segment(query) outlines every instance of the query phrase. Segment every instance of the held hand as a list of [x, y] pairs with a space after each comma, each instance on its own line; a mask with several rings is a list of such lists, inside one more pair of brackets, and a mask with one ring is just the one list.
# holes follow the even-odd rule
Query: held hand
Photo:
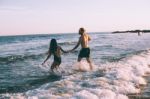
[[64, 53], [68, 53], [68, 51], [64, 51]]
[[69, 53], [71, 51], [69, 50], [65, 51], [62, 52], [66, 53]]
[[44, 61], [41, 65], [43, 66], [45, 64]]
[[72, 52], [72, 50], [67, 50], [69, 51], [65, 51], [68, 53]]
[[74, 51], [72, 50], [66, 50], [68, 51], [64, 51], [64, 53], [69, 53]]
[[75, 50], [71, 49], [73, 50], [69, 50], [69, 52], [73, 52]]

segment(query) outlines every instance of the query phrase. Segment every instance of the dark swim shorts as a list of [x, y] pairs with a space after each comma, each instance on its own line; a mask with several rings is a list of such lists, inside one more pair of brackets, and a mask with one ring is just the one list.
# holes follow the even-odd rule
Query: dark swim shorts
[[82, 48], [80, 51], [79, 56], [77, 57], [84, 58], [89, 58], [90, 56], [90, 48]]

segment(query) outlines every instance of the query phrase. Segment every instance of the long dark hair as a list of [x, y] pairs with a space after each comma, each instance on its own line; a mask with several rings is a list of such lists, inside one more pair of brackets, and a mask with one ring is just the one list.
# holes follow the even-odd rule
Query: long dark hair
[[57, 49], [57, 43], [56, 39], [51, 39], [50, 44], [49, 51], [54, 54]]

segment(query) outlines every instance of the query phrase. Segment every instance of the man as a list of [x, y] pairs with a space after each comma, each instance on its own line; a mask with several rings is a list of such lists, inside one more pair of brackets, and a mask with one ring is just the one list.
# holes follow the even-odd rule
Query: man
[[81, 44], [82, 49], [81, 49], [79, 54], [78, 57], [78, 62], [79, 62], [83, 59], [81, 58], [86, 58], [87, 62], [89, 63], [91, 71], [93, 69], [92, 64], [90, 58], [90, 49], [88, 44], [91, 39], [89, 35], [85, 33], [85, 29], [84, 28], [80, 28], [79, 31], [79, 35], [81, 35], [79, 38], [77, 45], [70, 51], [72, 51], [76, 49], [76, 47], [77, 49], [80, 44]]

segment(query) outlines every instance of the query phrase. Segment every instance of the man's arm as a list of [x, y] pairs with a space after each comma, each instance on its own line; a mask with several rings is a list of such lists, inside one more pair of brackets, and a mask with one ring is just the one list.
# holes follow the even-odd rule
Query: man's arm
[[91, 39], [91, 38], [88, 34], [88, 41], [92, 40]]
[[78, 47], [81, 43], [81, 37], [80, 37], [77, 44], [71, 51], [74, 51], [77, 47], [78, 49]]

